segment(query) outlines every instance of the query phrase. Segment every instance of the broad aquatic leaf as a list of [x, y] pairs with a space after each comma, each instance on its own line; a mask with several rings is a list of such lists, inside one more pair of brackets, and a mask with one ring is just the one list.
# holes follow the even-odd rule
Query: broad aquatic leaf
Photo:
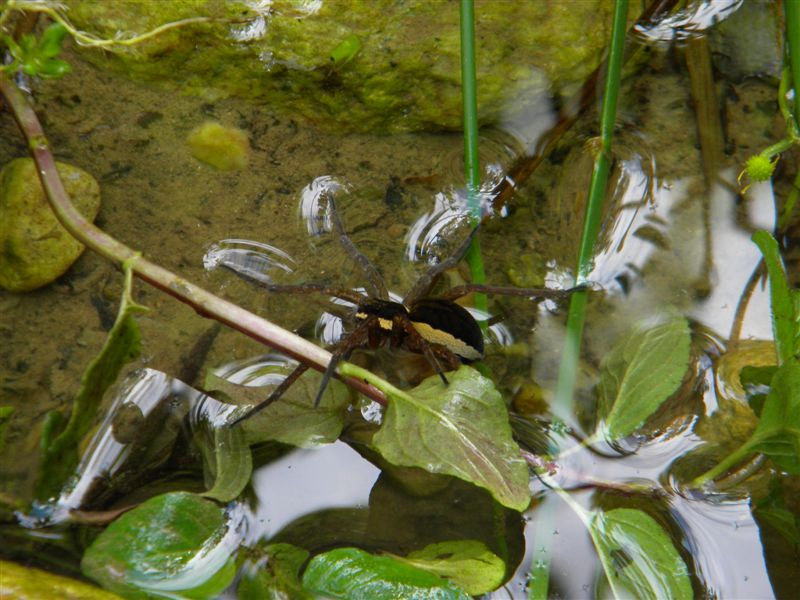
[[469, 595], [448, 581], [426, 571], [410, 565], [389, 556], [374, 556], [357, 548], [340, 548], [315, 556], [309, 563], [303, 576], [303, 584], [306, 590], [319, 597], [355, 600], [394, 600], [398, 598], [421, 600], [448, 600], [452, 599], [467, 600]]
[[119, 596], [84, 582], [34, 568], [26, 567], [16, 563], [0, 560], [0, 598], [18, 600], [33, 600], [53, 598], [58, 598], [88, 600], [120, 600]]
[[288, 598], [295, 600], [310, 600], [313, 596], [303, 589], [299, 574], [302, 567], [309, 555], [308, 551], [286, 543], [269, 544], [263, 551], [262, 555], [250, 560], [244, 565], [242, 578], [237, 589], [237, 600], [284, 600]]
[[[243, 422], [241, 427], [245, 432], [249, 444], [273, 441], [304, 448], [311, 448], [336, 441], [344, 426], [346, 412], [350, 401], [350, 392], [344, 384], [334, 379], [329, 383], [318, 407], [313, 404], [318, 390], [322, 375], [313, 370], [304, 374], [282, 395], [280, 399]], [[208, 375], [205, 389], [221, 391], [238, 404], [256, 405], [269, 396], [275, 386], [249, 386], [232, 383], [214, 375]]]
[[502, 559], [489, 550], [484, 543], [474, 540], [452, 540], [429, 545], [421, 550], [410, 553], [404, 558], [398, 557], [398, 559], [449, 580], [471, 595], [481, 595], [497, 589], [505, 579], [506, 566]]
[[84, 554], [81, 565], [83, 573], [106, 588], [129, 598], [161, 597], [214, 598], [232, 582], [236, 571], [235, 563], [231, 556], [234, 546], [232, 527], [227, 524], [225, 512], [212, 502], [190, 493], [178, 492], [154, 497], [114, 521], [94, 541]]
[[707, 472], [695, 479], [695, 485], [701, 485], [715, 478], [756, 452], [767, 454], [774, 462], [789, 473], [800, 474], [800, 363], [794, 359], [790, 359], [777, 369], [771, 383], [770, 390], [764, 402], [756, 429], [746, 442]]
[[782, 262], [777, 242], [767, 231], [758, 231], [753, 234], [752, 238], [763, 254], [769, 276], [773, 331], [779, 362], [783, 362], [796, 355], [798, 351], [797, 337], [798, 333], [797, 311]]
[[761, 452], [766, 454], [783, 469], [793, 474], [800, 474], [800, 362], [794, 359], [790, 359], [778, 368], [772, 380], [769, 393], [765, 401], [756, 430], [746, 446], [750, 446], [750, 451]]
[[462, 366], [458, 371], [448, 374], [449, 385], [445, 386], [437, 376], [430, 377], [408, 393], [391, 394], [381, 427], [372, 440], [375, 449], [388, 461], [394, 465], [420, 467], [431, 472], [451, 475], [485, 488], [503, 505], [521, 511], [526, 509], [530, 501], [528, 468], [512, 435], [505, 403], [492, 382], [470, 367]]
[[687, 321], [682, 317], [674, 317], [664, 323], [648, 328], [639, 324], [618, 343], [603, 362], [600, 382], [598, 390], [600, 406], [605, 422], [606, 434], [609, 439], [618, 439], [630, 435], [677, 390], [686, 372], [689, 361], [690, 333]]
[[132, 283], [132, 269], [126, 264], [124, 289], [117, 317], [98, 356], [89, 365], [81, 378], [81, 386], [74, 400], [69, 420], [64, 430], [45, 447], [42, 471], [37, 488], [37, 495], [41, 498], [49, 497], [58, 490], [78, 463], [78, 444], [92, 426], [105, 391], [114, 383], [123, 367], [139, 356], [141, 343], [139, 329], [133, 315], [147, 310], [134, 302], [131, 295]]
[[202, 496], [224, 502], [231, 501], [239, 495], [248, 483], [252, 474], [252, 456], [249, 446], [246, 441], [244, 431], [240, 428], [223, 427], [212, 427], [214, 445], [203, 453], [212, 453], [211, 460], [206, 460], [209, 466], [214, 465], [211, 469], [214, 478], [213, 486]]
[[590, 533], [608, 580], [616, 598], [650, 598], [654, 599], [669, 598], [675, 600], [694, 598], [688, 569], [666, 533], [653, 518], [640, 510], [621, 508], [605, 512], [596, 512], [590, 516]]

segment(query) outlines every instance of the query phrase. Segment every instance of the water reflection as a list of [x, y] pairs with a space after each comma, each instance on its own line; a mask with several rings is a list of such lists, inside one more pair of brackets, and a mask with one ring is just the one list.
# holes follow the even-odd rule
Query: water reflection
[[250, 519], [249, 541], [253, 542], [263, 537], [273, 535], [299, 517], [329, 508], [342, 507], [363, 507], [368, 505], [370, 492], [380, 473], [379, 469], [366, 461], [346, 444], [338, 442], [315, 450], [297, 450], [256, 470], [252, 479], [254, 490], [259, 500], [258, 505]]
[[328, 195], [347, 190], [346, 186], [330, 176], [324, 175], [316, 178], [302, 190], [300, 194], [299, 215], [309, 236], [315, 237], [332, 230], [330, 211], [327, 199]]
[[665, 43], [703, 35], [705, 31], [732, 15], [743, 5], [744, 0], [696, 0], [691, 2], [684, 8], [666, 16], [654, 24], [638, 25], [634, 28], [634, 32], [640, 37], [647, 41]]
[[230, 269], [246, 278], [265, 283], [273, 283], [274, 279], [271, 273], [277, 270], [286, 273], [292, 273], [296, 267], [296, 263], [290, 255], [277, 247], [261, 242], [243, 239], [225, 239], [211, 245], [203, 257], [204, 268], [209, 272], [221, 266]]

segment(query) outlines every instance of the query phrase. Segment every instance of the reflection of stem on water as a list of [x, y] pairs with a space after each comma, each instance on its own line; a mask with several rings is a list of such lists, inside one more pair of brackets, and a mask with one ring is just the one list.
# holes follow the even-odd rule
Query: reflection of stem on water
[[729, 335], [728, 346], [729, 348], [739, 340], [747, 308], [758, 283], [766, 274], [765, 264], [763, 257], [757, 264], [746, 284], [738, 302], [731, 330]]
[[711, 290], [711, 271], [713, 263], [709, 198], [710, 192], [715, 184], [724, 153], [724, 138], [720, 116], [720, 109], [713, 74], [709, 45], [706, 37], [689, 38], [686, 48], [686, 60], [701, 152], [705, 182], [705, 192], [702, 196], [703, 243], [704, 253], [701, 271], [694, 285], [697, 296], [706, 298]]

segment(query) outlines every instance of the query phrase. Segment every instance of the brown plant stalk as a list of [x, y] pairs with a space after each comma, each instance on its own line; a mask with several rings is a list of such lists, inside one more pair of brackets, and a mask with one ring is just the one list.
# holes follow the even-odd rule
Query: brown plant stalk
[[[208, 291], [140, 256], [138, 252], [121, 243], [85, 219], [70, 201], [57, 172], [54, 158], [38, 117], [23, 93], [5, 74], [0, 73], [0, 92], [27, 142], [46, 196], [53, 211], [64, 228], [81, 243], [110, 261], [119, 265], [127, 261], [132, 261], [135, 276], [193, 308], [201, 316], [213, 319], [319, 371], [325, 371], [332, 355], [328, 351]], [[347, 385], [375, 401], [385, 405], [388, 401], [382, 392], [358, 379], [341, 378]]]

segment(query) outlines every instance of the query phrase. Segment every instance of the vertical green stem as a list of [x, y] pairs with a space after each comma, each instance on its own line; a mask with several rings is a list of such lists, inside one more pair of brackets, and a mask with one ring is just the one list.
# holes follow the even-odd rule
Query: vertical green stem
[[[477, 225], [482, 220], [479, 191], [480, 187], [480, 163], [478, 153], [477, 83], [476, 78], [475, 43], [474, 11], [473, 0], [461, 0], [460, 8], [462, 98], [464, 121], [464, 145], [465, 167], [469, 209], [473, 226]], [[485, 280], [485, 273], [477, 235], [473, 240], [467, 255], [473, 282], [482, 284]], [[475, 300], [476, 308], [485, 311], [487, 307], [485, 295], [476, 293]]]
[[[783, 0], [784, 7], [786, 35], [790, 67], [792, 86], [794, 90], [793, 113], [793, 124], [790, 119], [786, 119], [793, 132], [800, 123], [800, 98], [798, 98], [798, 83], [800, 83], [800, 0]], [[782, 229], [788, 226], [797, 198], [797, 192], [794, 186], [779, 218], [778, 228]], [[781, 91], [779, 89], [781, 106], [785, 105], [786, 97], [786, 91], [784, 85], [785, 77], [782, 81]], [[800, 171], [796, 177], [795, 184], [800, 178]]]
[[[576, 284], [585, 284], [593, 264], [593, 252], [602, 218], [602, 210], [611, 162], [611, 145], [620, 81], [628, 6], [628, 0], [617, 0], [614, 9], [611, 40], [600, 124], [600, 146], [597, 153], [591, 182], [578, 259]], [[572, 295], [568, 314], [566, 338], [558, 376], [554, 412], [564, 419], [572, 413], [573, 396], [582, 335], [585, 319], [587, 292], [583, 291]]]
[[783, 0], [784, 7], [786, 32], [793, 86], [795, 90], [794, 107], [794, 112], [795, 122], [800, 123], [800, 101], [797, 96], [798, 84], [800, 81], [800, 0]]

